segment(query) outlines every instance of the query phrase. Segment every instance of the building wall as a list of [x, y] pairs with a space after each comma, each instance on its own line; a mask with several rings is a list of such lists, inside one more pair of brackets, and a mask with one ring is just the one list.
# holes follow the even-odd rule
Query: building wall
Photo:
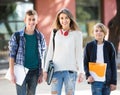
[[[76, 0], [37, 0], [33, 1], [35, 2], [35, 8], [37, 11], [39, 15], [39, 19], [38, 28], [44, 35], [48, 46], [50, 34], [52, 30], [51, 24], [52, 26], [53, 21], [55, 18], [55, 16], [58, 11], [59, 10], [64, 7], [65, 7], [71, 10], [71, 11], [75, 18], [76, 14]], [[115, 16], [116, 12], [116, 0], [100, 0], [102, 1], [101, 10], [101, 22], [102, 22], [106, 25], [108, 25], [108, 22]]]
[[72, 13], [75, 17], [76, 11], [75, 0], [35, 0], [35, 8], [37, 11], [39, 15], [39, 19], [38, 28], [44, 35], [48, 46], [50, 34], [51, 30], [52, 32], [52, 28], [51, 26], [55, 18], [55, 16], [59, 9], [60, 11], [60, 9], [65, 7], [68, 8], [70, 10], [71, 10]]
[[116, 14], [116, 0], [102, 0], [103, 2], [103, 7], [102, 5], [103, 9], [102, 7], [103, 11], [102, 9], [101, 11], [103, 15], [102, 14], [103, 18], [102, 19], [105, 25], [108, 25], [108, 23]]

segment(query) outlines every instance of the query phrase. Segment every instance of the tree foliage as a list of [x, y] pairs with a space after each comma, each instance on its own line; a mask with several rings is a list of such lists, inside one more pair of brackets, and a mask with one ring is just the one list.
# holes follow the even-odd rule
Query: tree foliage
[[6, 27], [6, 28], [8, 31], [9, 35], [13, 34], [12, 33], [12, 30], [11, 29], [8, 22], [8, 18], [12, 13], [13, 15], [13, 13], [16, 8], [16, 3], [12, 3], [14, 4], [10, 4], [2, 5], [0, 7], [0, 23], [4, 23]]
[[92, 20], [100, 18], [98, 17], [99, 15], [98, 11], [99, 1], [95, 0], [76, 0], [77, 7], [76, 11], [77, 19], [81, 21], [87, 21]]
[[5, 18], [5, 21], [7, 17], [8, 19], [8, 16], [12, 14], [16, 8], [16, 4], [14, 2], [13, 4], [1, 5], [0, 8], [0, 12], [1, 16], [0, 14], [0, 20], [4, 20]]

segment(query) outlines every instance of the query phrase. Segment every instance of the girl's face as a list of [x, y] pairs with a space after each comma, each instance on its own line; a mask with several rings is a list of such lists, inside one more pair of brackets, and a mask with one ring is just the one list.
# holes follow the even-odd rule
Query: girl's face
[[97, 27], [95, 28], [94, 29], [94, 33], [95, 39], [99, 42], [103, 42], [103, 40], [105, 36], [105, 35], [101, 28]]
[[38, 17], [35, 15], [29, 15], [31, 16], [27, 15], [26, 16], [24, 21], [26, 25], [26, 28], [34, 30], [36, 25], [38, 21]]
[[66, 14], [62, 13], [59, 15], [59, 21], [64, 31], [65, 30], [69, 30], [70, 28], [70, 19]]

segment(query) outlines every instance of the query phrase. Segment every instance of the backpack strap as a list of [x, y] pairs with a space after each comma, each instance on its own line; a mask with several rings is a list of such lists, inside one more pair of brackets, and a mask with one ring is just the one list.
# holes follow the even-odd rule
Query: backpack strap
[[[18, 48], [17, 46], [16, 56], [18, 51], [20, 38], [20, 33], [19, 32], [15, 32], [16, 42], [18, 46]], [[16, 57], [15, 56], [15, 58], [16, 58]]]
[[15, 32], [16, 41], [18, 45], [18, 48], [19, 46], [20, 34], [19, 32]]

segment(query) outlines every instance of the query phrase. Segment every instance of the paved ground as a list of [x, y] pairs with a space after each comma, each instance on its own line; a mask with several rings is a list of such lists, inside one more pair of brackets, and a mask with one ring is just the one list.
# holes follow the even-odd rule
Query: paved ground
[[[4, 79], [4, 75], [3, 75], [1, 76], [0, 77], [0, 95], [16, 95], [15, 85], [9, 82], [8, 80]], [[90, 85], [87, 84], [85, 80], [83, 80], [85, 81], [79, 84], [77, 82], [76, 88], [75, 95], [91, 95], [90, 89]], [[38, 85], [36, 93], [36, 95], [50, 95], [50, 86], [48, 86], [44, 81], [43, 83]], [[111, 95], [120, 95], [120, 70], [118, 70], [118, 83], [117, 90], [112, 92]], [[0, 72], [4, 72], [5, 74], [6, 70], [1, 71], [0, 69]], [[62, 95], [66, 95], [64, 93], [64, 90], [62, 94]]]
[[[4, 76], [7, 70], [8, 66], [8, 62], [5, 60], [0, 60], [0, 95], [16, 95], [16, 92], [15, 85], [9, 82], [8, 80], [4, 79]], [[91, 95], [90, 86], [90, 84], [89, 86], [85, 80], [83, 80], [85, 81], [79, 84], [77, 82], [76, 88], [75, 95]], [[43, 83], [38, 85], [37, 88], [36, 95], [50, 95], [50, 86], [48, 86], [44, 81]], [[118, 79], [117, 79], [118, 81], [117, 90], [112, 92], [111, 95], [120, 95], [120, 63], [118, 67], [119, 68], [117, 72], [119, 73], [117, 73], [118, 75]], [[62, 95], [66, 95], [64, 93], [64, 89], [62, 92]], [[120, 59], [119, 57], [118, 59]]]

